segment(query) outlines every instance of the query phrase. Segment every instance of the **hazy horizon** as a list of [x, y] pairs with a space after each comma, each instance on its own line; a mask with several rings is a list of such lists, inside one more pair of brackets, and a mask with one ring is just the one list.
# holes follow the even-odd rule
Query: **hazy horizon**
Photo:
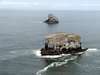
[[67, 0], [58, 0], [60, 1], [56, 0], [0, 0], [0, 9], [4, 9], [2, 10], [6, 9], [11, 10], [9, 9], [16, 10], [100, 10], [100, 1], [96, 0], [95, 1], [93, 0], [69, 0], [71, 1]]

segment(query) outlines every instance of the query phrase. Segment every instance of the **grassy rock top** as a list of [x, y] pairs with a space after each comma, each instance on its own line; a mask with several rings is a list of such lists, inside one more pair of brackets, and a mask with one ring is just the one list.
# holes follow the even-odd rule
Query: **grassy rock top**
[[46, 36], [46, 38], [49, 42], [50, 43], [64, 43], [66, 41], [72, 41], [70, 40], [75, 41], [81, 42], [80, 41], [81, 37], [79, 35], [72, 33], [68, 33], [60, 32], [58, 33], [50, 34]]

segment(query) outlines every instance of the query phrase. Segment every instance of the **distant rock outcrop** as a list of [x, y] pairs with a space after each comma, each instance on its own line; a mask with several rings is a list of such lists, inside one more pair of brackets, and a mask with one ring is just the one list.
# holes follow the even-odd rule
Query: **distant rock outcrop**
[[44, 21], [45, 23], [50, 24], [55, 24], [59, 23], [58, 18], [54, 16], [51, 14], [49, 14], [48, 17], [48, 19]]

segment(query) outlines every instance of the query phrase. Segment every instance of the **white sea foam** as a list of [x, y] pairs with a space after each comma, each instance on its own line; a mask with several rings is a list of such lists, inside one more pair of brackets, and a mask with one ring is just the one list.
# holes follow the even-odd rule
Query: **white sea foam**
[[86, 51], [93, 52], [95, 52], [99, 50], [96, 48], [90, 48]]
[[[49, 55], [43, 56], [42, 57], [40, 49], [36, 49], [38, 50], [33, 50], [33, 54], [40, 58], [48, 58], [46, 59], [51, 58], [49, 59], [58, 58], [65, 57], [66, 56], [70, 56], [70, 54], [66, 54], [56, 55], [51, 55], [53, 56]], [[86, 56], [89, 56], [90, 54], [90, 52], [97, 52], [99, 50], [96, 48], [89, 48], [85, 53]], [[79, 52], [81, 53], [77, 53], [79, 54], [83, 54], [83, 52]]]
[[[54, 58], [58, 58], [62, 57], [69, 56], [69, 54], [64, 55], [66, 54], [59, 55], [55, 55], [51, 56], [50, 55], [46, 56], [41, 56], [41, 52], [40, 49], [36, 49], [34, 50], [23, 50], [13, 51], [15, 50], [10, 51], [7, 53], [1, 56], [0, 55], [0, 60], [5, 60], [15, 58], [20, 56], [29, 55], [33, 54], [40, 58], [48, 58], [46, 59], [51, 58], [51, 59]], [[89, 48], [86, 52], [87, 57], [90, 53], [91, 52], [97, 52], [99, 50], [96, 48]]]
[[58, 67], [68, 63], [68, 61], [73, 60], [77, 58], [77, 56], [72, 56], [71, 58], [67, 59], [63, 60], [65, 61], [59, 62], [54, 62], [40, 70], [36, 73], [36, 75], [40, 75], [49, 69], [49, 68], [54, 67]]
[[[63, 60], [65, 61], [59, 62], [54, 62], [40, 70], [36, 73], [36, 75], [40, 75], [49, 69], [49, 68], [54, 67], [63, 66], [61, 65], [67, 64], [68, 61], [73, 60], [77, 58], [77, 56], [72, 56], [71, 58], [67, 59]], [[38, 49], [35, 53], [36, 56], [43, 58], [57, 58], [65, 56], [68, 56], [64, 54], [60, 55], [56, 56], [58, 55], [54, 56], [43, 56], [45, 57], [41, 56], [40, 51], [40, 49]], [[95, 52], [99, 49], [94, 48], [90, 48], [86, 51], [89, 52]]]
[[37, 50], [33, 50], [33, 54], [37, 56], [37, 57], [41, 57], [41, 53], [40, 49], [35, 49]]
[[100, 50], [96, 48], [90, 48], [85, 52], [85, 56], [90, 56], [94, 54], [94, 52], [96, 52]]

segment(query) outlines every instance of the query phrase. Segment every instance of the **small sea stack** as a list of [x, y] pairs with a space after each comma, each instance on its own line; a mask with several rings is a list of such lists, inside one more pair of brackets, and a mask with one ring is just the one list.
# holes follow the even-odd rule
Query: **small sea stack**
[[47, 36], [46, 35], [44, 48], [41, 49], [41, 55], [53, 55], [68, 54], [75, 54], [81, 52], [83, 52], [87, 50], [87, 48], [82, 48], [81, 37], [79, 35], [72, 33], [68, 33], [61, 32], [57, 33], [51, 34]]
[[57, 17], [51, 14], [49, 14], [48, 17], [48, 19], [44, 21], [45, 23], [50, 24], [58, 24], [59, 22]]

